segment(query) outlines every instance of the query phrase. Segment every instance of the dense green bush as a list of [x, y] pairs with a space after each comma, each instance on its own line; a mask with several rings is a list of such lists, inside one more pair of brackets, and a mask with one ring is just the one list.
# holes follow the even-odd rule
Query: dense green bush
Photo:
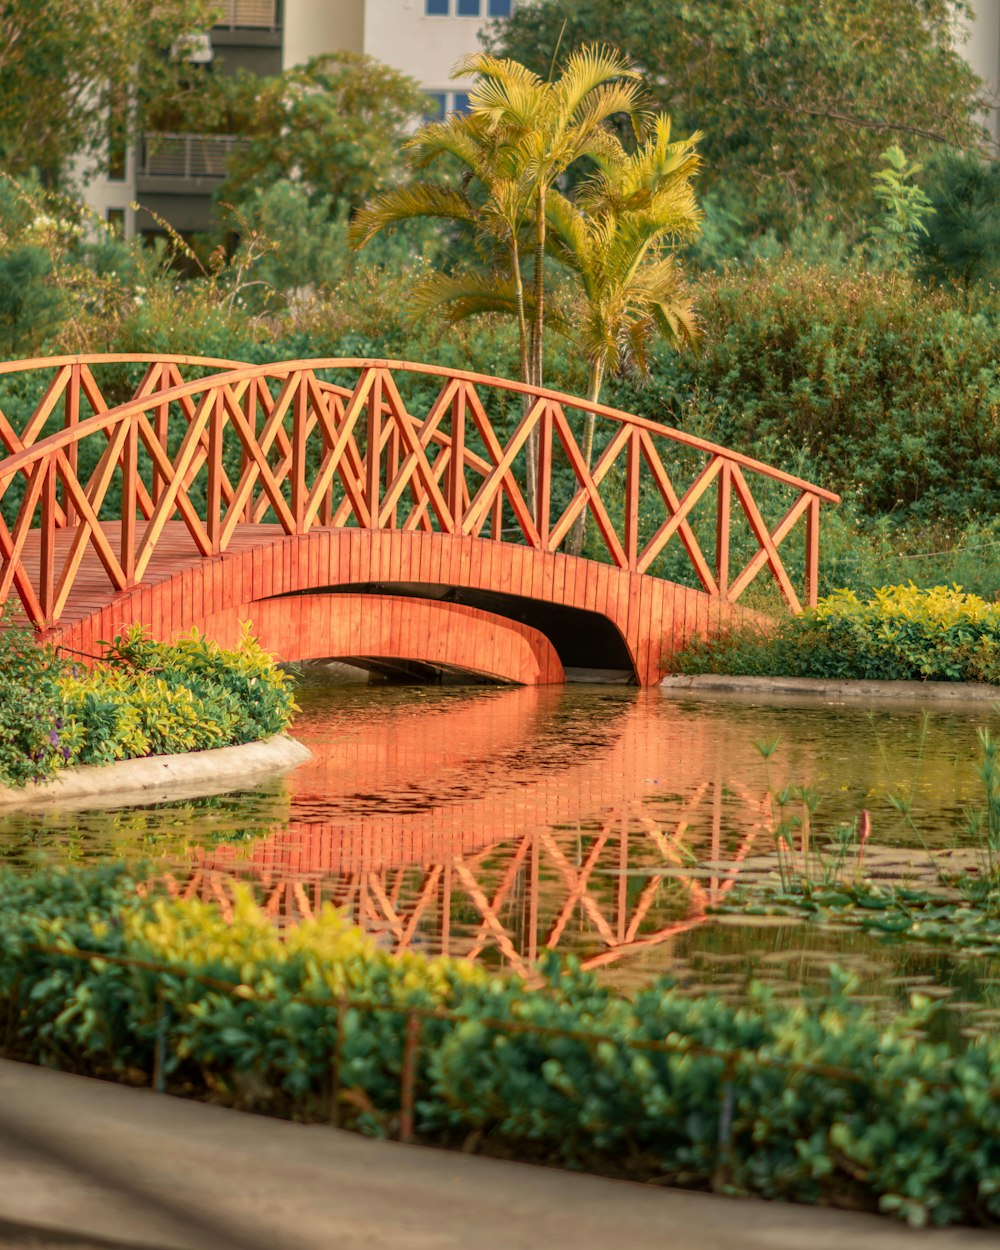
[[1000, 324], [990, 295], [969, 309], [962, 296], [929, 289], [903, 274], [885, 275], [782, 260], [734, 270], [702, 282], [697, 300], [705, 329], [700, 354], [659, 353], [649, 385], [618, 382], [612, 400], [620, 407], [675, 424], [803, 474], [845, 495], [861, 513], [925, 521], [991, 515], [1000, 481]]
[[39, 647], [30, 631], [7, 620], [0, 608], [0, 785], [22, 785], [36, 777], [50, 776], [65, 760], [63, 739], [65, 710], [60, 685], [69, 668], [49, 647]]
[[675, 671], [846, 679], [962, 681], [1000, 683], [1000, 604], [991, 604], [956, 588], [940, 587], [922, 590], [912, 584], [878, 589], [864, 602], [853, 591], [838, 591], [820, 601], [816, 609], [763, 626], [743, 626], [714, 639], [700, 639], [673, 658]]
[[[464, 963], [412, 954], [392, 958], [330, 910], [282, 936], [244, 896], [230, 924], [212, 907], [140, 896], [122, 870], [75, 873], [0, 877], [0, 1007], [9, 1023], [7, 1053], [85, 1073], [134, 1079], [156, 1072], [170, 1089], [303, 1118], [328, 1118], [336, 1071], [339, 1116], [369, 1133], [391, 1133], [400, 1123], [406, 1011], [419, 1012], [421, 1034], [414, 1065], [414, 1127], [419, 1136], [447, 1145], [477, 1140], [486, 1148], [571, 1166], [796, 1200], [882, 1208], [917, 1223], [1000, 1220], [1000, 1101], [992, 1085], [1000, 1062], [1000, 1045], [994, 1037], [953, 1043], [928, 1040], [929, 1000], [917, 1000], [889, 1024], [848, 997], [848, 987], [835, 977], [829, 991], [796, 1005], [780, 1004], [757, 986], [739, 1009], [711, 996], [685, 997], [664, 980], [626, 1000], [571, 965], [550, 960], [538, 989]], [[94, 954], [82, 959], [68, 952], [73, 946]]]
[[69, 665], [23, 630], [0, 631], [0, 784], [16, 786], [48, 777], [67, 764], [107, 764], [115, 760], [206, 749], [259, 740], [286, 729], [294, 709], [290, 679], [246, 631], [239, 648], [230, 652], [194, 633], [172, 644], [155, 643], [138, 627], [133, 627], [107, 647], [103, 661], [88, 670]]

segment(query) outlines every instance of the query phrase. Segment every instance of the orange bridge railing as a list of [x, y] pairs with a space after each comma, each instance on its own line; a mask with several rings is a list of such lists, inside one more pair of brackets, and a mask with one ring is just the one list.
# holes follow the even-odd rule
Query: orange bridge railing
[[[761, 572], [768, 569], [793, 611], [817, 599], [820, 506], [839, 497], [778, 469], [677, 429], [567, 395], [462, 371], [396, 361], [329, 359], [257, 365], [180, 356], [94, 356], [39, 359], [0, 366], [0, 384], [41, 378], [30, 416], [20, 427], [0, 412], [0, 582], [0, 604], [16, 593], [31, 623], [48, 628], [63, 614], [89, 548], [97, 555], [113, 592], [139, 585], [169, 521], [181, 521], [198, 554], [224, 553], [240, 526], [268, 522], [285, 535], [304, 534], [317, 527], [361, 527], [488, 537], [546, 552], [567, 551], [574, 525], [585, 514], [590, 536], [585, 554], [633, 573], [689, 578], [711, 595], [734, 603]], [[592, 465], [581, 452], [583, 415], [595, 414], [597, 431]], [[125, 387], [132, 397], [112, 405], [96, 379], [102, 371], [114, 375], [116, 398]], [[780, 548], [795, 534], [800, 591]], [[743, 567], [730, 564], [738, 546]]]

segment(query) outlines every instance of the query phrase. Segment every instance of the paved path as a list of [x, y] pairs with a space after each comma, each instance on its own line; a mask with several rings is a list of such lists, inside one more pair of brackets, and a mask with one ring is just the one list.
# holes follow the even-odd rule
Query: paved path
[[879, 1217], [692, 1194], [525, 1165], [376, 1141], [324, 1127], [297, 1125], [0, 1060], [0, 1246], [37, 1250], [322, 1250], [677, 1250], [895, 1250], [974, 1250], [998, 1245], [995, 1233], [949, 1230], [919, 1235]]

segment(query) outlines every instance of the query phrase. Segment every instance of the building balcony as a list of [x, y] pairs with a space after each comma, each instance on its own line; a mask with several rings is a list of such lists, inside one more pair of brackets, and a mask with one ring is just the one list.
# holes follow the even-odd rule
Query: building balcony
[[136, 174], [136, 189], [139, 194], [150, 192], [158, 194], [210, 195], [225, 176], [227, 159], [236, 147], [247, 141], [239, 136], [162, 133], [151, 133], [144, 136], [139, 153]]
[[280, 0], [222, 0], [222, 12], [212, 33], [226, 32], [264, 31], [275, 33], [280, 32], [282, 15]]

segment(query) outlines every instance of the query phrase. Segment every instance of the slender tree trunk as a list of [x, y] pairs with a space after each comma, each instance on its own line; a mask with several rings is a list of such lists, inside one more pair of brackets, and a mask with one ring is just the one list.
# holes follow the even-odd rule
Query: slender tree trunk
[[[570, 536], [570, 553], [575, 556], [581, 555], [585, 538], [588, 519], [588, 511], [585, 507], [573, 525]], [[582, 454], [587, 471], [591, 468], [595, 427], [595, 414], [588, 411], [585, 415], [583, 438]], [[603, 366], [598, 362], [594, 362], [591, 367], [590, 376], [590, 385], [588, 398], [595, 404], [599, 402], [603, 379]]]
[[543, 345], [545, 302], [545, 283], [544, 266], [546, 235], [546, 190], [543, 184], [539, 189], [536, 225], [535, 262], [534, 284], [535, 288], [535, 308], [534, 312], [535, 336], [534, 384], [540, 388], [543, 384]]
[[518, 325], [521, 373], [521, 382], [530, 383], [530, 361], [527, 322], [525, 308], [523, 278], [520, 266], [520, 253], [515, 230], [513, 234], [511, 246], [511, 258], [512, 274], [515, 290]]
[[[534, 324], [532, 328], [530, 341], [524, 301], [524, 287], [520, 264], [520, 253], [515, 230], [512, 237], [511, 250], [512, 271], [515, 288], [518, 320], [521, 375], [521, 381], [530, 385], [533, 379], [534, 342]], [[530, 437], [526, 448], [526, 463], [525, 500], [530, 511], [534, 514], [536, 495], [537, 473], [537, 441]], [[524, 394], [522, 398], [522, 416], [527, 416], [532, 403], [530, 395]]]
[[[544, 307], [545, 189], [543, 184], [539, 189], [536, 217], [535, 266], [533, 278], [535, 305], [532, 318], [530, 376], [528, 380], [532, 385], [539, 387], [543, 386], [543, 351]], [[526, 447], [527, 504], [534, 515], [537, 495], [538, 457], [538, 430], [537, 425], [529, 435]], [[527, 414], [533, 401], [531, 397], [526, 397], [524, 410]]]

